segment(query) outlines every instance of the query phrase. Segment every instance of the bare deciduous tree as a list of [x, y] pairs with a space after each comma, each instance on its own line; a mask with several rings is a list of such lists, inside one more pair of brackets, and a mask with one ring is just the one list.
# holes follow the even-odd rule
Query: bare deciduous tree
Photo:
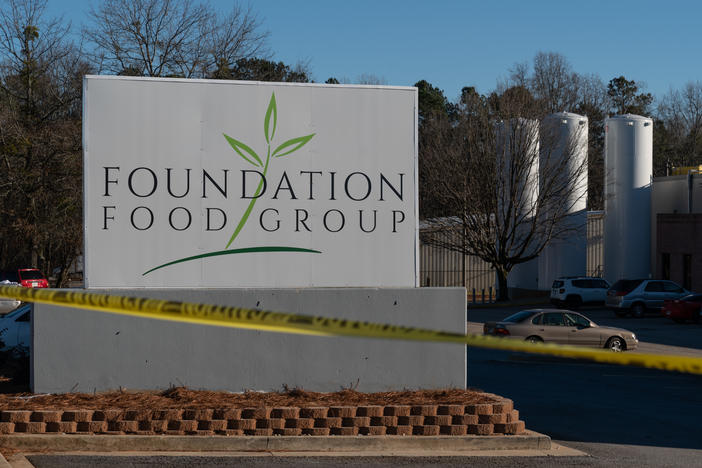
[[612, 106], [605, 84], [597, 74], [579, 75], [579, 96], [575, 112], [587, 116], [589, 120], [588, 145], [588, 209], [593, 210], [602, 210], [604, 206], [604, 121], [608, 111]]
[[530, 84], [529, 69], [530, 68], [528, 62], [518, 62], [513, 65], [509, 70], [509, 80], [513, 85], [528, 88]]
[[367, 73], [363, 73], [357, 77], [355, 83], [359, 84], [370, 85], [387, 85], [387, 81], [384, 77], [380, 77], [374, 74]]
[[91, 26], [84, 31], [87, 38], [94, 46], [93, 60], [98, 68], [116, 74], [129, 74], [159, 77], [175, 76], [189, 78], [209, 77], [219, 69], [231, 68], [238, 59], [254, 57], [264, 52], [267, 33], [260, 31], [260, 23], [250, 7], [245, 9], [236, 3], [228, 15], [220, 17], [209, 4], [201, 4], [188, 0], [106, 0], [90, 11]]
[[664, 96], [658, 107], [659, 118], [669, 139], [668, 143], [671, 147], [670, 155], [672, 164], [684, 166], [698, 164], [702, 156], [702, 82], [688, 82], [681, 90], [672, 90]]
[[553, 52], [538, 52], [533, 60], [533, 73], [529, 74], [530, 65], [526, 62], [516, 64], [511, 68], [507, 82], [502, 84], [500, 92], [504, 91], [508, 86], [521, 87], [529, 90], [544, 113], [552, 113], [562, 111], [573, 112], [586, 115], [590, 123], [588, 157], [590, 161], [588, 170], [590, 183], [588, 201], [589, 209], [603, 209], [604, 203], [603, 184], [604, 172], [604, 132], [603, 121], [614, 105], [612, 96], [608, 93], [608, 89], [600, 77], [594, 74], [584, 75], [576, 73], [563, 55]]
[[538, 52], [534, 59], [534, 72], [531, 81], [531, 88], [535, 97], [543, 103], [546, 111], [550, 113], [566, 111], [574, 108], [578, 98], [579, 76], [572, 69], [566, 58], [560, 54], [552, 52]]
[[497, 272], [499, 300], [507, 299], [507, 277], [514, 266], [536, 258], [550, 240], [567, 238], [583, 228], [571, 222], [570, 212], [586, 195], [586, 186], [572, 182], [582, 179], [588, 165], [576, 144], [577, 138], [563, 141], [557, 128], [552, 125], [538, 125], [533, 107], [522, 92], [500, 96], [500, 103], [502, 123], [491, 113], [486, 100], [470, 100], [472, 105], [462, 105], [458, 122], [451, 122], [446, 118], [429, 121], [420, 141], [420, 208], [429, 203], [441, 207], [441, 215], [424, 220], [429, 228], [422, 233], [422, 240], [426, 243], [468, 255], [474, 255], [491, 264]]
[[60, 271], [58, 285], [62, 283], [67, 268], [79, 253], [82, 239], [82, 194], [76, 188], [81, 186], [81, 111], [82, 75], [87, 71], [78, 51], [66, 39], [69, 27], [58, 20], [48, 20], [45, 16], [46, 0], [6, 0], [0, 13], [0, 200], [0, 262], [2, 267], [38, 266], [50, 273], [56, 266]]

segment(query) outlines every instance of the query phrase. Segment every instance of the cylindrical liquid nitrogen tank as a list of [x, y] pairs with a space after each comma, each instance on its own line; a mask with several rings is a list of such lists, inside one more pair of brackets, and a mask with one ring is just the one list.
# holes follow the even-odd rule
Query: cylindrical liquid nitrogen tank
[[[503, 226], [507, 223], [514, 223], [515, 218], [521, 220], [521, 225], [517, 226], [511, 239], [514, 245], [507, 247], [511, 254], [515, 254], [524, 242], [519, 241], [527, 237], [532, 226], [530, 222], [536, 214], [536, 205], [538, 201], [539, 185], [538, 179], [539, 161], [539, 122], [522, 118], [514, 118], [497, 126], [498, 143], [497, 148], [498, 171], [502, 174], [502, 182], [498, 188], [498, 207], [497, 222]], [[537, 290], [538, 284], [538, 258], [515, 265], [507, 277], [507, 285], [509, 289]], [[526, 254], [533, 249], [527, 248]]]
[[588, 176], [587, 171], [588, 121], [587, 117], [572, 113], [563, 112], [550, 115], [543, 120], [541, 132], [539, 169], [540, 175], [541, 195], [554, 200], [546, 214], [557, 220], [558, 226], [556, 230], [561, 230], [562, 237], [551, 239], [539, 257], [539, 268], [538, 281], [540, 290], [549, 290], [554, 279], [563, 276], [581, 276], [586, 274], [587, 254], [587, 198]]
[[620, 279], [648, 278], [650, 274], [650, 234], [653, 124], [651, 119], [636, 115], [626, 114], [605, 119], [605, 260], [604, 269], [606, 279], [611, 283]]

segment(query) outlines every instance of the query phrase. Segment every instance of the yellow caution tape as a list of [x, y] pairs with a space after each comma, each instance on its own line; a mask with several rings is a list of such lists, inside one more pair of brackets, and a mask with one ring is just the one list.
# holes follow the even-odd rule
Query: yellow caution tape
[[696, 374], [702, 374], [702, 358], [635, 353], [615, 353], [610, 351], [541, 343], [531, 343], [517, 340], [478, 335], [467, 335], [417, 328], [297, 314], [293, 314], [227, 306], [221, 306], [141, 298], [66, 290], [51, 290], [10, 286], [0, 286], [0, 297], [9, 297], [28, 302], [36, 302], [155, 319], [228, 327], [323, 336], [344, 336], [446, 343], [453, 343], [485, 348], [550, 355], [560, 357], [590, 360], [603, 363], [635, 366]]

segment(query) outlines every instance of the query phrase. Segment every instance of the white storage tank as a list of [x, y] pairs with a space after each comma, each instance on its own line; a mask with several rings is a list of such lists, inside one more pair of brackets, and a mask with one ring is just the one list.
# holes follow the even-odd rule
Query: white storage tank
[[563, 238], [553, 238], [546, 246], [539, 257], [538, 289], [549, 290], [554, 279], [563, 276], [585, 276], [587, 263], [587, 198], [588, 176], [587, 172], [588, 124], [587, 117], [572, 113], [562, 112], [553, 114], [544, 119], [541, 130], [539, 169], [542, 195], [548, 190], [552, 190], [553, 196], [544, 195], [555, 202], [547, 211], [546, 216], [553, 216], [561, 220], [559, 229], [563, 229]]
[[[529, 224], [535, 215], [539, 189], [539, 121], [517, 118], [499, 124], [497, 130], [497, 153], [498, 173], [504, 174], [498, 186], [498, 208], [497, 223], [503, 223], [507, 220], [513, 221], [515, 217], [521, 219], [521, 227], [517, 227], [516, 232], [512, 241], [513, 246], [510, 250], [515, 254], [523, 242], [519, 242], [520, 238], [526, 238], [530, 230]], [[508, 276], [507, 285], [509, 289], [537, 290], [538, 286], [538, 258], [515, 265]], [[527, 248], [525, 253], [529, 253], [531, 249]], [[509, 198], [514, 198], [511, 204]], [[507, 213], [511, 209], [513, 213]]]
[[650, 253], [652, 158], [653, 124], [652, 119], [636, 115], [626, 114], [605, 119], [605, 277], [611, 283], [620, 279], [648, 278], [650, 274]]

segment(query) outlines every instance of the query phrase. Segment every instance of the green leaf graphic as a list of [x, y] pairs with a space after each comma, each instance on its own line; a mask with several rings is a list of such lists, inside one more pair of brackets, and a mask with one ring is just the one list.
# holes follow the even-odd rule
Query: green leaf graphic
[[[264, 123], [264, 130], [266, 141], [270, 144], [275, 134], [277, 122], [277, 107], [274, 93], [272, 93], [268, 108], [266, 112]], [[271, 116], [273, 120], [271, 130]]]
[[[298, 150], [308, 142], [316, 135], [311, 133], [310, 135], [294, 138], [286, 141], [276, 148], [272, 154], [272, 156], [279, 157], [285, 156]], [[292, 148], [283, 153], [277, 154], [291, 146], [296, 145]]]
[[[251, 164], [255, 166], [262, 167], [263, 163], [255, 151], [245, 144], [225, 134], [223, 135], [227, 141], [236, 152], [245, 160]], [[242, 150], [249, 154], [256, 162], [253, 161], [245, 156]]]

